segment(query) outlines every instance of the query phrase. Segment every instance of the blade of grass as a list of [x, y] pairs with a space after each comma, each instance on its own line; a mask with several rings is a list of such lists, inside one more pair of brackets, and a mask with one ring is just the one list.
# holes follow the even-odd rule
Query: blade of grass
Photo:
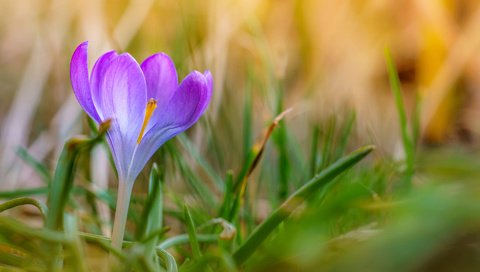
[[315, 125], [313, 129], [312, 135], [312, 139], [310, 157], [310, 176], [314, 176], [317, 172], [318, 162], [318, 145], [320, 133], [320, 129], [318, 125]]
[[231, 171], [227, 171], [226, 177], [225, 180], [224, 199], [221, 208], [220, 206], [219, 217], [227, 218], [228, 216], [229, 210], [227, 210], [231, 207], [234, 200], [233, 187], [233, 171], [229, 170]]
[[48, 202], [48, 211], [45, 226], [50, 229], [59, 229], [63, 221], [63, 212], [65, 205], [68, 201], [69, 195], [73, 187], [73, 182], [77, 159], [81, 152], [84, 152], [89, 150], [97, 143], [101, 142], [106, 131], [106, 127], [102, 133], [93, 138], [72, 138], [66, 143], [62, 152], [59, 158], [54, 177], [49, 187]]
[[47, 242], [58, 243], [65, 243], [67, 240], [65, 236], [62, 232], [52, 230], [43, 228], [41, 229], [33, 228], [13, 219], [5, 217], [0, 217], [0, 228], [1, 232], [6, 230], [21, 234], [32, 239], [39, 239], [43, 240]]
[[246, 171], [242, 170], [243, 173], [238, 177], [237, 181], [234, 185], [233, 191], [235, 196], [234, 200], [233, 205], [227, 218], [227, 221], [232, 221], [233, 218], [235, 218], [241, 205], [241, 202], [244, 196], [248, 180], [248, 178], [255, 169], [259, 162], [261, 158], [266, 145], [272, 133], [279, 123], [284, 117], [287, 114], [291, 111], [291, 107], [277, 116], [267, 130], [263, 139], [262, 142], [252, 148], [250, 155], [249, 163], [243, 166]]
[[278, 200], [283, 201], [288, 195], [288, 190], [289, 186], [288, 183], [290, 175], [290, 171], [289, 156], [287, 150], [287, 133], [285, 124], [282, 120], [279, 124], [279, 127], [274, 135], [275, 142], [279, 153], [278, 161], [279, 181]]
[[352, 167], [370, 153], [375, 148], [372, 146], [365, 146], [342, 158], [322, 171], [294, 193], [279, 207], [261, 224], [253, 232], [239, 248], [234, 252], [233, 257], [237, 265], [242, 265], [255, 251], [278, 225], [284, 221], [296, 208], [326, 185], [330, 183], [335, 177]]
[[[171, 228], [169, 227], [164, 227], [160, 229], [153, 230], [146, 236], [141, 240], [140, 239], [140, 243], [145, 243], [151, 240], [155, 239], [158, 241], [158, 239], [161, 239], [167, 232], [171, 230]], [[154, 243], [156, 244], [159, 242]]]
[[161, 248], [157, 248], [156, 250], [157, 254], [163, 261], [165, 265], [165, 268], [167, 272], [177, 272], [178, 270], [177, 264], [174, 257], [167, 251]]
[[1, 243], [0, 246], [0, 262], [2, 265], [1, 267], [5, 269], [5, 265], [18, 268], [18, 270], [14, 269], [10, 270], [4, 270], [7, 271], [24, 271], [26, 263], [28, 262], [27, 258], [33, 258], [28, 253], [22, 250], [16, 249], [18, 248], [13, 248], [8, 245]]
[[[90, 190], [85, 190], [84, 194], [81, 195], [85, 198], [85, 202], [89, 207], [90, 211], [88, 215], [89, 221], [85, 226], [88, 230], [96, 233], [100, 233], [102, 229], [102, 220], [100, 217], [99, 211], [95, 194]], [[86, 183], [85, 187], [94, 187], [93, 182], [91, 169], [90, 158], [93, 154], [90, 156], [82, 156], [79, 160], [78, 165], [83, 171], [86, 178]], [[93, 148], [91, 152], [94, 152]]]
[[[190, 242], [188, 234], [183, 234], [172, 237], [171, 237], [160, 243], [156, 248], [158, 249], [162, 249], [166, 250], [167, 249], [178, 245], [185, 244]], [[217, 242], [219, 238], [218, 235], [214, 234], [198, 234], [196, 235], [198, 243], [199, 242], [206, 243], [210, 243]]]
[[412, 179], [414, 172], [414, 154], [415, 156], [414, 144], [412, 140], [412, 135], [410, 135], [409, 129], [404, 102], [403, 96], [402, 94], [401, 85], [395, 63], [388, 48], [385, 48], [385, 56], [388, 74], [391, 88], [394, 96], [398, 114], [399, 118], [402, 140], [404, 148], [406, 159], [405, 158], [406, 166], [405, 177], [403, 185], [404, 189], [408, 190], [411, 186]]
[[75, 217], [71, 215], [67, 215], [64, 219], [64, 223], [65, 235], [68, 241], [68, 247], [71, 254], [70, 258], [72, 261], [72, 270], [77, 271], [87, 271], [86, 265], [81, 242], [78, 233], [77, 225], [77, 221]]
[[[47, 203], [48, 205], [48, 211], [45, 222], [45, 228], [53, 230], [60, 230], [64, 221], [64, 209], [73, 188], [73, 184], [78, 158], [81, 153], [89, 150], [98, 143], [101, 142], [111, 122], [107, 120], [106, 122], [100, 125], [99, 134], [92, 138], [85, 138], [75, 137], [66, 142], [59, 158], [53, 179], [49, 187], [49, 191]], [[52, 258], [49, 264], [49, 270], [57, 271], [62, 268], [63, 264], [61, 250], [61, 244], [56, 243], [52, 243], [47, 250], [52, 251]]]
[[0, 205], [0, 213], [4, 211], [18, 206], [25, 205], [32, 205], [36, 207], [40, 212], [42, 216], [42, 217], [45, 221], [45, 217], [47, 209], [45, 205], [32, 198], [24, 197], [20, 197], [22, 198], [18, 198], [10, 200], [1, 204]]
[[196, 231], [194, 222], [190, 212], [187, 206], [185, 204], [184, 209], [184, 213], [185, 219], [187, 226], [188, 235], [193, 256], [194, 259], [197, 259], [201, 257], [201, 253], [199, 245]]
[[[249, 79], [247, 82], [247, 86], [245, 92], [243, 110], [243, 152], [244, 162], [248, 162], [249, 153], [253, 144], [253, 138], [252, 105], [252, 96], [251, 92], [252, 78], [251, 72], [249, 72]], [[251, 71], [251, 69], [248, 70]]]
[[26, 163], [31, 166], [40, 177], [45, 184], [49, 184], [52, 178], [51, 174], [47, 166], [33, 157], [25, 148], [21, 147], [20, 146], [17, 150], [17, 155]]
[[[140, 240], [144, 239], [150, 235], [157, 230], [162, 229], [163, 213], [163, 179], [156, 164], [154, 164], [150, 172], [148, 197], [146, 203], [140, 222], [147, 222], [144, 224], [139, 225], [139, 236]], [[158, 236], [146, 241], [145, 248], [145, 253], [150, 259], [155, 252], [155, 247], [158, 240]]]
[[354, 124], [356, 119], [356, 115], [354, 111], [352, 111], [349, 115], [348, 120], [347, 118], [346, 124], [343, 125], [342, 130], [340, 134], [340, 141], [337, 145], [335, 152], [335, 157], [333, 158], [337, 159], [341, 157], [344, 153], [347, 147], [348, 141], [350, 138], [352, 130]]
[[193, 157], [198, 164], [208, 175], [214, 183], [218, 190], [223, 188], [223, 183], [221, 177], [216, 173], [211, 165], [207, 163], [207, 161], [198, 151], [194, 146], [192, 142], [190, 141], [186, 135], [187, 134], [181, 134], [177, 136], [178, 141], [181, 145], [187, 152], [187, 153]]
[[324, 138], [322, 149], [322, 154], [321, 158], [320, 171], [324, 169], [331, 163], [333, 150], [334, 142], [335, 137], [334, 137], [336, 125], [336, 121], [334, 116], [331, 116], [328, 121], [325, 133]]
[[20, 197], [36, 195], [40, 195], [45, 194], [49, 192], [49, 190], [47, 186], [43, 187], [42, 187], [27, 189], [21, 189], [17, 190], [7, 191], [0, 192], [0, 198], [4, 199], [8, 199]]
[[199, 178], [181, 155], [181, 153], [175, 145], [167, 143], [168, 151], [171, 157], [178, 167], [182, 176], [184, 177], [187, 183], [193, 190], [198, 198], [204, 206], [206, 208], [216, 207], [216, 200], [214, 195], [211, 189], [207, 187], [205, 183]]
[[[273, 141], [275, 144], [278, 151], [278, 172], [279, 182], [278, 199], [282, 202], [288, 195], [288, 183], [290, 179], [290, 172], [289, 155], [287, 151], [288, 142], [287, 137], [287, 130], [285, 122], [281, 119], [278, 123], [278, 128], [273, 134]], [[278, 94], [277, 98], [276, 113], [278, 115], [282, 113], [283, 105], [284, 89], [282, 83], [279, 82], [277, 86], [278, 91], [274, 92]]]
[[417, 91], [415, 95], [415, 108], [414, 106], [412, 117], [413, 115], [412, 130], [412, 144], [415, 148], [419, 140], [420, 134], [420, 129], [421, 123], [420, 125], [421, 107], [421, 100], [420, 93]]

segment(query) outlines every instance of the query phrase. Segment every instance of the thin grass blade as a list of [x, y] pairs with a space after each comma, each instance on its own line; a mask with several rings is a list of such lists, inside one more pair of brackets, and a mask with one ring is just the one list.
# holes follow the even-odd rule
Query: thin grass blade
[[403, 187], [407, 190], [411, 187], [412, 177], [414, 172], [415, 148], [412, 138], [416, 136], [410, 134], [409, 126], [406, 113], [403, 95], [402, 94], [401, 85], [396, 67], [396, 66], [389, 50], [386, 47], [385, 52], [385, 56], [388, 74], [392, 91], [395, 98], [395, 101], [399, 118], [401, 132], [403, 145], [406, 158], [406, 168], [404, 182]]
[[201, 253], [197, 236], [195, 225], [192, 217], [190, 211], [186, 205], [184, 207], [184, 215], [187, 226], [188, 235], [193, 256], [194, 260], [201, 257]]
[[342, 158], [322, 171], [293, 194], [279, 207], [261, 224], [254, 231], [238, 249], [234, 252], [233, 257], [235, 261], [238, 265], [242, 265], [255, 251], [272, 232], [277, 228], [279, 224], [283, 222], [296, 208], [326, 185], [330, 183], [333, 179], [353, 166], [370, 153], [375, 148], [372, 146], [365, 146]]

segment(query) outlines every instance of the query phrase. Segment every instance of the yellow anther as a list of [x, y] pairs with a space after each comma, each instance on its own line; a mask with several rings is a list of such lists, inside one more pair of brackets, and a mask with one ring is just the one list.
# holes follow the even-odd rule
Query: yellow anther
[[145, 115], [141, 130], [137, 139], [137, 144], [141, 144], [140, 143], [143, 137], [145, 129], [153, 113], [157, 106], [157, 103], [155, 99], [151, 98], [150, 98], [146, 106]]

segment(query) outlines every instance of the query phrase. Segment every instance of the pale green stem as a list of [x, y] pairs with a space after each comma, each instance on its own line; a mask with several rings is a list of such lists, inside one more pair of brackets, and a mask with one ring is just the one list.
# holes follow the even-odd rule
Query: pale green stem
[[133, 186], [134, 182], [132, 181], [124, 180], [120, 179], [119, 182], [119, 186], [117, 195], [117, 199], [115, 215], [113, 228], [112, 235], [112, 245], [113, 247], [121, 250], [124, 236], [127, 219], [129, 204]]

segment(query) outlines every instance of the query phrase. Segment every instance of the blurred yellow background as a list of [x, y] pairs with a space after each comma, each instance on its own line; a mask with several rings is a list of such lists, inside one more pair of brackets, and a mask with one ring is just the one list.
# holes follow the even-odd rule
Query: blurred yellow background
[[207, 114], [215, 122], [223, 108], [231, 111], [230, 123], [234, 127], [240, 116], [246, 88], [255, 96], [254, 114], [257, 127], [262, 128], [274, 114], [274, 96], [279, 83], [285, 92], [285, 106], [295, 109], [289, 121], [299, 135], [307, 134], [312, 122], [324, 120], [332, 115], [342, 115], [354, 108], [357, 115], [356, 133], [363, 142], [373, 141], [387, 152], [394, 153], [401, 148], [398, 119], [385, 68], [384, 48], [390, 47], [398, 68], [408, 112], [413, 112], [415, 97], [419, 97], [422, 142], [440, 144], [458, 141], [474, 144], [479, 131], [480, 83], [480, 2], [475, 0], [441, 1], [418, 0], [398, 1], [387, 0], [353, 1], [306, 0], [302, 1], [256, 0], [164, 1], [142, 0], [127, 1], [69, 0], [0, 0], [0, 177], [11, 182], [7, 187], [16, 185], [13, 180], [26, 180], [33, 173], [16, 162], [15, 147], [24, 145], [39, 161], [56, 155], [68, 136], [82, 132], [81, 110], [72, 93], [69, 80], [69, 63], [72, 52], [79, 43], [86, 40], [90, 42], [90, 66], [100, 54], [112, 49], [129, 52], [139, 61], [160, 50], [172, 56], [182, 77], [192, 69], [213, 71], [215, 85], [214, 97]]

